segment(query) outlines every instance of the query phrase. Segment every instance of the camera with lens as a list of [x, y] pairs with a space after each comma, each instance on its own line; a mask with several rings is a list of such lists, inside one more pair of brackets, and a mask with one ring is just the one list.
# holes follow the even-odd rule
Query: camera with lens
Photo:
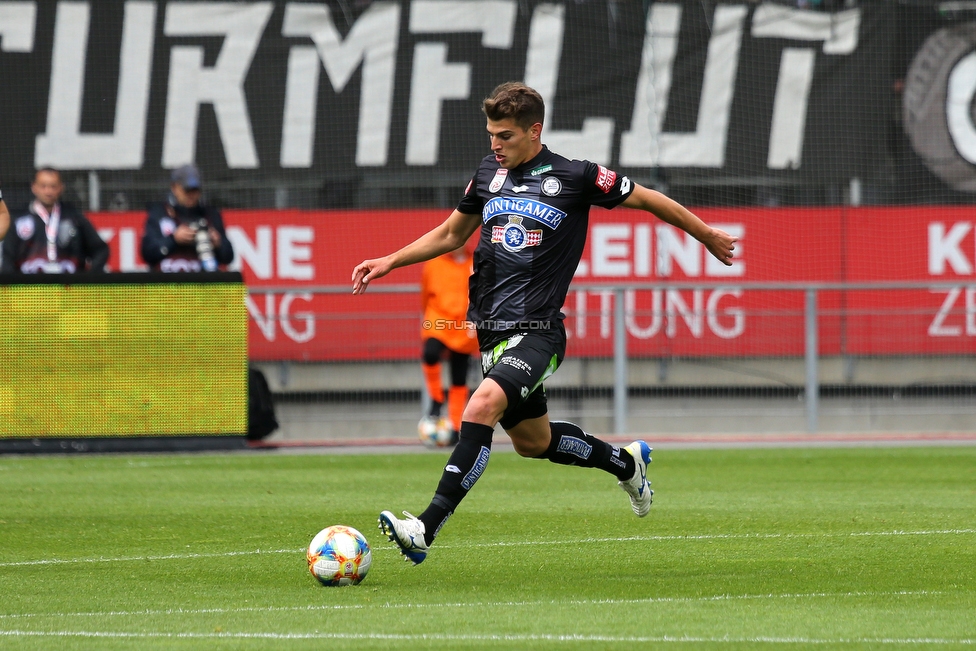
[[209, 231], [209, 225], [206, 219], [201, 219], [189, 225], [194, 231], [194, 240], [196, 251], [202, 267], [202, 271], [217, 271], [218, 268]]

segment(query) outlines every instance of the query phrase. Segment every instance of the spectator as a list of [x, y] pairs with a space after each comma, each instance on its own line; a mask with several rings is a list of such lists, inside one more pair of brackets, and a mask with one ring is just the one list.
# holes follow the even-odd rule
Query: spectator
[[199, 170], [193, 165], [185, 165], [173, 171], [168, 201], [150, 204], [141, 244], [141, 251], [144, 260], [152, 269], [165, 272], [194, 272], [218, 270], [218, 266], [227, 265], [233, 260], [234, 252], [231, 243], [227, 238], [220, 211], [201, 203], [201, 187]]
[[431, 399], [430, 407], [423, 420], [437, 423], [443, 418], [441, 413], [445, 400], [442, 378], [441, 360], [446, 357], [450, 363], [451, 386], [447, 394], [448, 419], [452, 433], [451, 442], [457, 442], [463, 410], [468, 398], [467, 377], [471, 356], [479, 353], [475, 328], [466, 320], [468, 305], [468, 280], [472, 272], [473, 259], [471, 250], [466, 246], [426, 262], [422, 267], [421, 298], [424, 312], [422, 335], [422, 366], [429, 395]]
[[3, 241], [2, 271], [6, 273], [49, 273], [104, 272], [110, 250], [88, 219], [70, 204], [60, 202], [63, 186], [60, 172], [52, 167], [36, 170], [31, 189], [35, 199], [26, 210], [13, 219], [14, 228]]
[[5, 202], [2, 197], [2, 190], [0, 190], [0, 240], [3, 240], [9, 228], [10, 220], [10, 214]]

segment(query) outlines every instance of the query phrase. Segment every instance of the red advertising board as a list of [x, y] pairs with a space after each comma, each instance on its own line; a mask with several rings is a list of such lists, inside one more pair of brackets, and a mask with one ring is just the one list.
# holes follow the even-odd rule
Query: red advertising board
[[[701, 245], [687, 235], [638, 211], [592, 209], [587, 246], [565, 309], [573, 356], [609, 356], [612, 352], [613, 285], [656, 282], [656, 288], [629, 289], [625, 294], [629, 354], [636, 356], [795, 356], [804, 353], [804, 291], [749, 288], [749, 283], [955, 282], [955, 287], [940, 289], [819, 291], [818, 298], [820, 352], [824, 354], [976, 354], [976, 211], [969, 207], [820, 207], [816, 208], [704, 208], [695, 210], [705, 221], [740, 236], [734, 264], [727, 268], [711, 258]], [[253, 291], [248, 300], [252, 360], [311, 360], [413, 359], [418, 355], [420, 310], [416, 293], [351, 295], [350, 272], [359, 261], [395, 250], [444, 220], [449, 210], [310, 211], [225, 210], [224, 217], [236, 254], [234, 268], [239, 268]], [[129, 271], [144, 267], [138, 252], [143, 213], [97, 213], [89, 215], [111, 247], [110, 268]], [[394, 271], [376, 286], [417, 284], [420, 268], [416, 266]], [[702, 288], [666, 287], [663, 282], [704, 284]]]

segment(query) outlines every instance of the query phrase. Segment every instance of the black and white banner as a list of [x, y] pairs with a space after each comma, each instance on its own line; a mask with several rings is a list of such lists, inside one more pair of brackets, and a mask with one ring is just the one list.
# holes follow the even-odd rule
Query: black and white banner
[[[0, 1], [0, 179], [25, 181], [36, 167], [48, 165], [67, 170], [99, 170], [137, 180], [158, 180], [166, 169], [196, 161], [210, 177], [325, 180], [376, 175], [410, 178], [467, 175], [488, 149], [480, 101], [499, 81], [522, 80], [541, 91], [549, 106], [544, 141], [557, 151], [631, 171], [682, 167], [703, 176], [739, 178], [779, 175], [829, 181], [869, 176], [892, 155], [892, 118], [900, 113], [900, 99], [891, 89], [898, 72], [899, 41], [891, 3], [867, 3], [835, 12], [802, 10], [782, 3], [653, 2], [610, 0], [375, 0], [314, 2]], [[968, 27], [926, 42], [927, 33], [915, 37], [928, 62], [941, 42], [963, 59], [937, 74], [921, 63], [906, 81], [907, 156], [944, 162], [931, 170], [956, 189], [975, 190], [976, 135], [971, 106], [976, 85], [975, 28]]]

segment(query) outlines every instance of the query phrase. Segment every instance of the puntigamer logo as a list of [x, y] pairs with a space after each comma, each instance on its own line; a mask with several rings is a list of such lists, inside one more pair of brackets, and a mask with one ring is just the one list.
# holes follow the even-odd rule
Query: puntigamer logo
[[543, 223], [554, 229], [558, 227], [562, 220], [566, 217], [566, 213], [545, 203], [530, 199], [518, 199], [502, 197], [497, 197], [488, 201], [483, 208], [483, 222], [487, 224], [494, 217], [504, 215], [512, 215], [530, 218]]

